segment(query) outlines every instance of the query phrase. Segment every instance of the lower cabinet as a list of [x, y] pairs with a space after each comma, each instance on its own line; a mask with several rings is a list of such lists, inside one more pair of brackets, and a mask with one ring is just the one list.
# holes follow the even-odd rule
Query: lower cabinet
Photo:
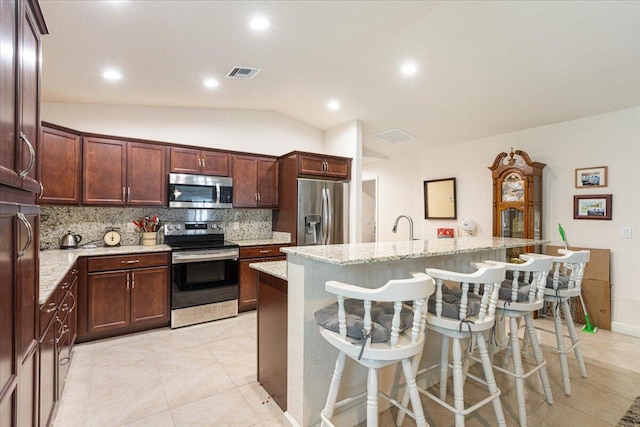
[[286, 256], [280, 250], [281, 247], [285, 247], [290, 245], [286, 244], [284, 245], [272, 245], [244, 247], [240, 247], [239, 275], [239, 288], [238, 311], [240, 312], [257, 309], [258, 272], [248, 266], [252, 263], [285, 260]]
[[87, 259], [87, 274], [85, 286], [86, 312], [80, 314], [81, 319], [86, 319], [86, 335], [82, 335], [82, 327], [79, 337], [82, 341], [123, 334], [168, 325], [169, 317], [169, 256], [167, 252], [158, 253], [92, 257]]

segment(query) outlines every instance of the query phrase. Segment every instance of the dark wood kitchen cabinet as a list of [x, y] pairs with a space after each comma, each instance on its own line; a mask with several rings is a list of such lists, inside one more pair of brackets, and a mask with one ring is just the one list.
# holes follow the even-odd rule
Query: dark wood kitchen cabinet
[[71, 361], [71, 350], [75, 341], [77, 316], [77, 296], [78, 268], [74, 265], [57, 286], [50, 296], [40, 308], [39, 381], [39, 426], [45, 426], [51, 423], [56, 403], [60, 400], [65, 380]]
[[229, 157], [228, 153], [212, 150], [199, 150], [186, 148], [172, 147], [170, 150], [170, 157], [171, 173], [197, 174], [228, 177], [230, 172], [229, 163]]
[[342, 179], [346, 180], [350, 179], [351, 159], [347, 158], [308, 153], [296, 153], [298, 165], [298, 174], [302, 175], [324, 177]]
[[258, 275], [258, 271], [248, 266], [252, 263], [286, 260], [286, 255], [279, 250], [282, 247], [290, 246], [287, 244], [282, 245], [271, 245], [244, 247], [240, 247], [239, 276], [239, 287], [238, 310], [240, 312], [256, 309], [257, 303]]
[[2, 0], [0, 4], [0, 45], [2, 49], [0, 62], [0, 183], [32, 192], [40, 192], [40, 186], [37, 180], [36, 155], [38, 150], [40, 118], [39, 108], [41, 61], [41, 42], [40, 35], [48, 33], [38, 2], [22, 0]]
[[276, 158], [244, 155], [231, 155], [232, 163], [234, 186], [234, 194], [233, 207], [256, 208], [278, 208], [278, 164]]
[[79, 205], [81, 201], [81, 136], [68, 130], [64, 130], [43, 124], [41, 132], [40, 146], [38, 152], [38, 166], [40, 170], [40, 181], [42, 185], [42, 194], [40, 198], [40, 204], [58, 204]]
[[158, 253], [92, 257], [87, 259], [87, 277], [84, 292], [80, 291], [80, 301], [86, 300], [86, 311], [80, 313], [80, 323], [77, 340], [84, 341], [169, 325], [169, 256], [167, 252]]
[[167, 170], [166, 147], [161, 145], [133, 142], [128, 142], [124, 140], [92, 137], [83, 137], [83, 184], [82, 203], [88, 205], [151, 206], [165, 206], [167, 199]]

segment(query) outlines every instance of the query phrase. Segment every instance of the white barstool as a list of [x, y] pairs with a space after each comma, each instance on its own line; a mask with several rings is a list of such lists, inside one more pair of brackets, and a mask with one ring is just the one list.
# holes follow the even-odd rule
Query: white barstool
[[[549, 404], [553, 403], [552, 393], [546, 370], [546, 364], [536, 334], [532, 314], [543, 307], [548, 274], [551, 269], [553, 257], [541, 255], [534, 257], [521, 254], [520, 259], [526, 260], [523, 264], [508, 263], [492, 261], [485, 261], [485, 263], [504, 266], [508, 271], [512, 272], [512, 279], [506, 280], [502, 283], [496, 310], [498, 318], [507, 317], [509, 322], [509, 344], [507, 348], [506, 362], [513, 356], [513, 365], [511, 370], [494, 364], [494, 369], [513, 377], [515, 381], [520, 426], [527, 427], [526, 402], [524, 388], [524, 379], [538, 371], [546, 399]], [[519, 321], [522, 317], [525, 322], [525, 328], [532, 348], [535, 366], [525, 372], [523, 367], [520, 340], [518, 335], [519, 327]]]
[[[580, 297], [582, 281], [586, 265], [590, 257], [590, 251], [586, 250], [574, 251], [559, 249], [560, 256], [553, 257], [553, 275], [547, 279], [547, 285], [545, 289], [544, 301], [552, 304], [555, 331], [549, 331], [540, 327], [535, 328], [544, 332], [555, 333], [557, 347], [541, 344], [542, 348], [559, 354], [561, 370], [565, 394], [570, 396], [571, 390], [567, 353], [574, 351], [582, 377], [586, 378], [587, 374], [580, 347], [580, 342], [577, 335], [569, 303], [570, 298]], [[562, 324], [563, 316], [568, 330], [569, 336], [564, 335]], [[564, 337], [571, 339], [571, 346], [566, 348]], [[538, 257], [541, 255], [531, 254], [526, 256]], [[559, 307], [563, 311], [561, 316]]]
[[[436, 289], [435, 298], [430, 297], [427, 318], [427, 329], [441, 334], [442, 338], [441, 362], [419, 371], [418, 376], [439, 368], [440, 376], [439, 397], [426, 390], [419, 389], [419, 391], [455, 414], [455, 427], [465, 426], [465, 416], [492, 401], [498, 426], [506, 426], [500, 399], [501, 393], [496, 384], [486, 342], [483, 333], [493, 327], [495, 320], [495, 310], [498, 299], [500, 283], [505, 279], [505, 267], [479, 263], [474, 265], [478, 270], [468, 274], [428, 268], [425, 272], [436, 280]], [[465, 409], [463, 389], [465, 380], [463, 373], [463, 360], [461, 340], [470, 338], [477, 342], [484, 375], [483, 379], [467, 373], [466, 377], [484, 384], [488, 388], [489, 396]], [[452, 338], [452, 356], [454, 399], [453, 407], [446, 402], [446, 395], [449, 360], [449, 342]], [[444, 280], [459, 282], [461, 287], [450, 289], [443, 284]], [[399, 411], [396, 425], [401, 425], [404, 420], [404, 411]], [[406, 404], [409, 397], [405, 394], [401, 403]], [[416, 357], [414, 363], [417, 368], [421, 357]]]
[[[378, 426], [378, 396], [385, 397], [393, 404], [408, 412], [416, 421], [417, 426], [428, 427], [417, 389], [412, 361], [414, 356], [422, 351], [424, 345], [427, 299], [435, 290], [435, 281], [423, 273], [416, 273], [413, 278], [402, 280], [391, 280], [380, 288], [374, 289], [364, 288], [334, 281], [327, 282], [325, 286], [326, 291], [337, 295], [337, 305], [338, 329], [334, 331], [327, 329], [329, 321], [319, 328], [321, 335], [339, 351], [325, 407], [321, 414], [322, 426], [333, 426], [331, 419], [336, 409], [366, 397], [367, 407], [367, 427]], [[401, 361], [413, 412], [409, 412], [406, 401], [402, 406], [395, 400], [378, 389], [378, 369]], [[347, 356], [368, 369], [367, 384], [367, 391], [356, 396], [346, 398], [336, 403], [336, 401]], [[362, 323], [352, 321], [357, 311], [349, 309], [357, 306]], [[389, 332], [384, 341], [376, 342], [376, 334], [381, 339], [380, 332]], [[365, 333], [359, 343], [353, 332]], [[413, 301], [412, 305], [404, 304], [403, 301]], [[316, 321], [326, 314], [319, 316], [316, 312]]]

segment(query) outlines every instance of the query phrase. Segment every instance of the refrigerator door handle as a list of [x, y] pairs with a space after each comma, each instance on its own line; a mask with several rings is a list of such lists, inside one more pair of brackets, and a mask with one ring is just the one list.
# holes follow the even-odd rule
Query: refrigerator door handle
[[328, 215], [327, 210], [328, 204], [326, 190], [324, 187], [321, 191], [322, 197], [322, 202], [321, 211], [322, 215], [321, 222], [321, 244], [326, 245], [327, 238], [328, 232], [328, 225], [327, 221]]
[[327, 223], [326, 244], [329, 245], [332, 243], [331, 240], [333, 232], [333, 205], [331, 193], [327, 188], [326, 192], [327, 202]]

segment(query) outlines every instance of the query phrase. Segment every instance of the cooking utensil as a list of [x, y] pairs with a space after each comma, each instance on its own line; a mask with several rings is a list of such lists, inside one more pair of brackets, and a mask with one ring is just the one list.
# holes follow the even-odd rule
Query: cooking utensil
[[69, 231], [61, 238], [60, 249], [76, 249], [78, 245], [78, 243], [82, 240], [82, 236], [77, 234], [74, 234], [70, 231]]

